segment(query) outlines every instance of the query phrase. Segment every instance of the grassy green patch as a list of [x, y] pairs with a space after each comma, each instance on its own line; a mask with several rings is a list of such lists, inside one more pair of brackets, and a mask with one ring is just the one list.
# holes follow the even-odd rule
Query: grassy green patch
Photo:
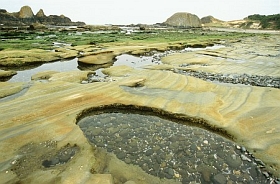
[[78, 33], [56, 32], [46, 32], [22, 33], [24, 32], [16, 33], [17, 32], [11, 33], [0, 32], [0, 36], [1, 40], [0, 50], [9, 49], [26, 50], [35, 49], [39, 49], [50, 50], [54, 48], [53, 42], [58, 42], [73, 45], [71, 46], [90, 45], [96, 45], [106, 43], [121, 43], [128, 42], [132, 43], [134, 42], [145, 43], [174, 42], [180, 41], [184, 42], [195, 41], [210, 41], [248, 36], [248, 33], [247, 35], [240, 33], [223, 33], [207, 32], [197, 31], [193, 32], [185, 31], [155, 31], [150, 31], [134, 33], [129, 35], [124, 34], [120, 32], [96, 33]]
[[140, 55], [154, 50], [163, 51], [171, 49], [181, 49], [188, 46], [193, 47], [205, 47], [213, 44], [221, 40], [236, 39], [246, 36], [253, 36], [250, 34], [238, 33], [215, 32], [199, 30], [174, 30], [170, 31], [154, 30], [149, 30], [147, 31], [137, 32], [130, 34], [124, 34], [119, 31], [109, 32], [57, 32], [16, 32], [10, 33], [0, 32], [0, 66], [20, 66], [38, 63], [43, 63], [63, 59], [78, 57], [80, 52], [86, 55], [92, 55], [96, 51], [104, 49], [115, 52], [115, 54], [128, 53], [136, 54]]

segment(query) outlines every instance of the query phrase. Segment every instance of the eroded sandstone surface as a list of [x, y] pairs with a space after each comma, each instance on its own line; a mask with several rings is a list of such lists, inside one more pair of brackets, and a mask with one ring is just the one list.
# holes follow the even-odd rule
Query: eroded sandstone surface
[[[0, 124], [0, 146], [1, 150], [0, 165], [0, 178], [2, 183], [14, 183], [19, 181], [23, 183], [89, 183], [100, 176], [94, 174], [106, 172], [111, 174], [116, 184], [131, 180], [137, 183], [177, 183], [172, 180], [163, 180], [147, 174], [139, 168], [120, 161], [115, 157], [91, 146], [77, 124], [77, 118], [95, 108], [104, 106], [141, 107], [149, 107], [155, 111], [162, 112], [183, 118], [187, 118], [196, 123], [206, 124], [208, 128], [223, 134], [239, 144], [246, 147], [257, 158], [261, 159], [265, 164], [268, 171], [279, 177], [280, 161], [280, 126], [279, 122], [280, 116], [280, 90], [275, 87], [260, 87], [249, 84], [240, 84], [213, 82], [207, 79], [203, 80], [196, 77], [183, 74], [177, 71], [197, 71], [211, 73], [260, 75], [279, 78], [279, 36], [268, 37], [262, 36], [247, 38], [234, 43], [225, 43], [226, 47], [220, 49], [178, 53], [163, 58], [164, 65], [152, 66], [145, 69], [136, 69], [126, 66], [116, 66], [103, 70], [112, 79], [107, 82], [97, 82], [85, 84], [81, 84], [82, 80], [86, 80], [91, 71], [76, 72], [51, 72], [43, 73], [36, 77], [25, 93], [13, 99], [0, 102], [1, 119]], [[15, 84], [4, 83], [0, 89], [6, 91], [13, 87], [18, 92], [22, 87], [23, 83]], [[43, 82], [38, 79], [48, 79]]]

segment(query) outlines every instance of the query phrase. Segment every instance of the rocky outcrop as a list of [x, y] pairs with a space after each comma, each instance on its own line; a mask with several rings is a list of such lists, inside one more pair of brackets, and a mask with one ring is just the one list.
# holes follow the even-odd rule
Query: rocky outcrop
[[32, 10], [29, 6], [24, 6], [20, 9], [19, 16], [17, 17], [22, 18], [24, 19], [25, 18], [33, 18], [34, 16], [34, 14]]
[[111, 63], [113, 62], [115, 57], [116, 57], [116, 54], [112, 51], [102, 51], [104, 52], [99, 52], [86, 56], [79, 58], [79, 62], [85, 64], [104, 65], [103, 64]]
[[0, 10], [0, 25], [5, 26], [27, 26], [31, 25], [35, 23], [38, 23], [46, 25], [65, 26], [81, 26], [86, 24], [83, 22], [72, 22], [71, 19], [63, 15], [59, 16], [58, 15], [54, 15], [46, 16], [43, 10], [41, 8], [35, 16], [32, 10], [29, 6], [23, 6], [20, 10], [19, 12], [14, 13], [10, 13], [3, 9]]
[[13, 76], [17, 74], [17, 72], [13, 71], [9, 71], [1, 70], [0, 68], [0, 82], [3, 81], [7, 81], [8, 80]]
[[17, 25], [22, 25], [24, 24], [20, 21], [19, 20], [18, 16], [17, 18], [18, 13], [14, 14], [8, 13], [6, 10], [2, 9], [0, 11], [0, 25], [12, 25], [10, 26]]
[[201, 23], [204, 24], [211, 23], [224, 22], [220, 20], [215, 18], [212, 16], [208, 16], [201, 18]]
[[40, 18], [38, 17], [46, 17], [45, 13], [44, 13], [43, 9], [41, 9], [37, 12], [36, 17]]
[[169, 18], [163, 23], [170, 26], [178, 27], [189, 28], [197, 27], [201, 27], [201, 22], [198, 16], [190, 13], [184, 12], [178, 12], [180, 13], [176, 13]]

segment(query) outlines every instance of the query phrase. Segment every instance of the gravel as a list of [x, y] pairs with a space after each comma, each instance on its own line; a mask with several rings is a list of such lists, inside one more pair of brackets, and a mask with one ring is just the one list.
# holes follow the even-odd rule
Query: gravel
[[231, 182], [236, 183], [263, 183], [278, 182], [266, 170], [264, 164], [261, 160], [257, 159], [243, 147], [239, 146], [223, 137], [200, 128], [196, 127], [183, 125], [154, 116], [136, 114], [112, 113], [103, 113], [105, 114], [94, 115], [83, 118], [78, 124], [81, 128], [89, 141], [94, 146], [101, 147], [114, 154], [121, 160], [127, 163], [139, 166], [147, 173], [160, 178], [174, 179], [183, 183], [197, 182], [200, 183], [227, 183]]

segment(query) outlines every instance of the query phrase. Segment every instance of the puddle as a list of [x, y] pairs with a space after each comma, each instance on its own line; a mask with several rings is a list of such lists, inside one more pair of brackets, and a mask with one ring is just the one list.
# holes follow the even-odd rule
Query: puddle
[[[112, 66], [119, 66], [124, 65], [129, 66], [133, 68], [141, 68], [147, 65], [158, 65], [163, 63], [159, 60], [161, 59], [155, 59], [155, 57], [153, 56], [140, 56], [140, 57], [127, 54], [123, 54], [121, 55], [116, 57], [116, 61], [114, 62]], [[105, 77], [107, 76], [103, 74], [102, 71], [105, 67], [102, 67], [96, 70], [95, 69], [96, 75], [91, 78], [94, 78], [95, 76], [100, 77]]]
[[[47, 63], [40, 66], [36, 68], [20, 71], [17, 71], [17, 74], [12, 77], [9, 81], [12, 82], [22, 82], [31, 81], [31, 76], [39, 72], [51, 70], [52, 71], [59, 71], [59, 72], [75, 70], [90, 70], [95, 71], [97, 76], [101, 77], [105, 77], [105, 75], [101, 72], [104, 68], [112, 66], [110, 64], [108, 65], [104, 65], [100, 66], [100, 65], [79, 66], [77, 61], [79, 60], [77, 58], [69, 61], [60, 61], [51, 63]], [[140, 68], [146, 65], [157, 65], [162, 63], [160, 61], [156, 61], [153, 57], [149, 57], [145, 56], [141, 57], [134, 56], [127, 54], [122, 54], [124, 55], [117, 56], [113, 66], [125, 65], [130, 66], [134, 68]]]
[[16, 174], [19, 179], [23, 179], [34, 172], [38, 170], [44, 170], [53, 167], [60, 166], [61, 169], [68, 167], [66, 163], [70, 162], [73, 157], [78, 153], [80, 148], [76, 145], [70, 145], [69, 143], [57, 150], [57, 142], [49, 140], [44, 142], [38, 143], [30, 143], [25, 145], [18, 150], [18, 156], [11, 160], [6, 164], [12, 172]]
[[[209, 50], [218, 49], [226, 46], [220, 45], [215, 45], [204, 48], [186, 48], [182, 50], [176, 51], [166, 51], [162, 53], [156, 52], [152, 52], [150, 56], [140, 56], [140, 57], [127, 54], [123, 54], [116, 57], [116, 61], [112, 64], [99, 65], [79, 65], [77, 58], [67, 61], [61, 61], [43, 64], [35, 68], [29, 69], [24, 69], [24, 67], [21, 69], [13, 69], [18, 72], [8, 81], [13, 82], [26, 82], [31, 81], [31, 76], [39, 72], [46, 71], [57, 71], [62, 72], [74, 70], [90, 70], [96, 72], [96, 76], [101, 77], [106, 77], [101, 71], [105, 68], [112, 66], [117, 66], [124, 65], [129, 66], [135, 68], [141, 68], [147, 65], [157, 65], [162, 64], [161, 57], [177, 52], [188, 52], [200, 50]], [[62, 44], [56, 42], [54, 44]]]
[[22, 82], [31, 81], [31, 76], [39, 72], [51, 70], [52, 71], [58, 71], [60, 72], [74, 70], [78, 70], [77, 66], [77, 60], [79, 59], [73, 59], [69, 61], [61, 61], [50, 63], [46, 63], [41, 65], [41, 66], [31, 69], [21, 71], [17, 71], [17, 74], [12, 77], [9, 81], [12, 82]]
[[135, 56], [126, 54], [122, 54], [122, 55], [116, 57], [116, 62], [114, 62], [113, 66], [117, 66], [124, 65], [129, 66], [135, 68], [140, 68], [147, 65], [157, 65], [162, 64], [161, 61], [158, 61], [153, 58], [154, 57], [144, 56], [139, 57]]
[[220, 45], [219, 44], [212, 46], [208, 46], [205, 48], [194, 48], [188, 47], [182, 50], [182, 52], [186, 51], [186, 52], [190, 51], [188, 52], [193, 51], [210, 50], [214, 50], [222, 48], [226, 48], [225, 47], [224, 45]]
[[190, 183], [192, 182], [201, 183], [268, 183], [273, 180], [264, 168], [264, 164], [260, 160], [256, 159], [243, 147], [241, 147], [223, 137], [200, 128], [196, 127], [179, 124], [172, 121], [163, 119], [157, 116], [132, 113], [118, 112], [114, 111], [114, 113], [107, 113], [92, 115], [81, 119], [78, 124], [90, 143], [96, 147], [104, 149], [108, 152], [115, 154], [117, 158], [128, 164], [139, 166], [142, 170], [151, 175], [161, 178], [172, 179], [185, 183]]

